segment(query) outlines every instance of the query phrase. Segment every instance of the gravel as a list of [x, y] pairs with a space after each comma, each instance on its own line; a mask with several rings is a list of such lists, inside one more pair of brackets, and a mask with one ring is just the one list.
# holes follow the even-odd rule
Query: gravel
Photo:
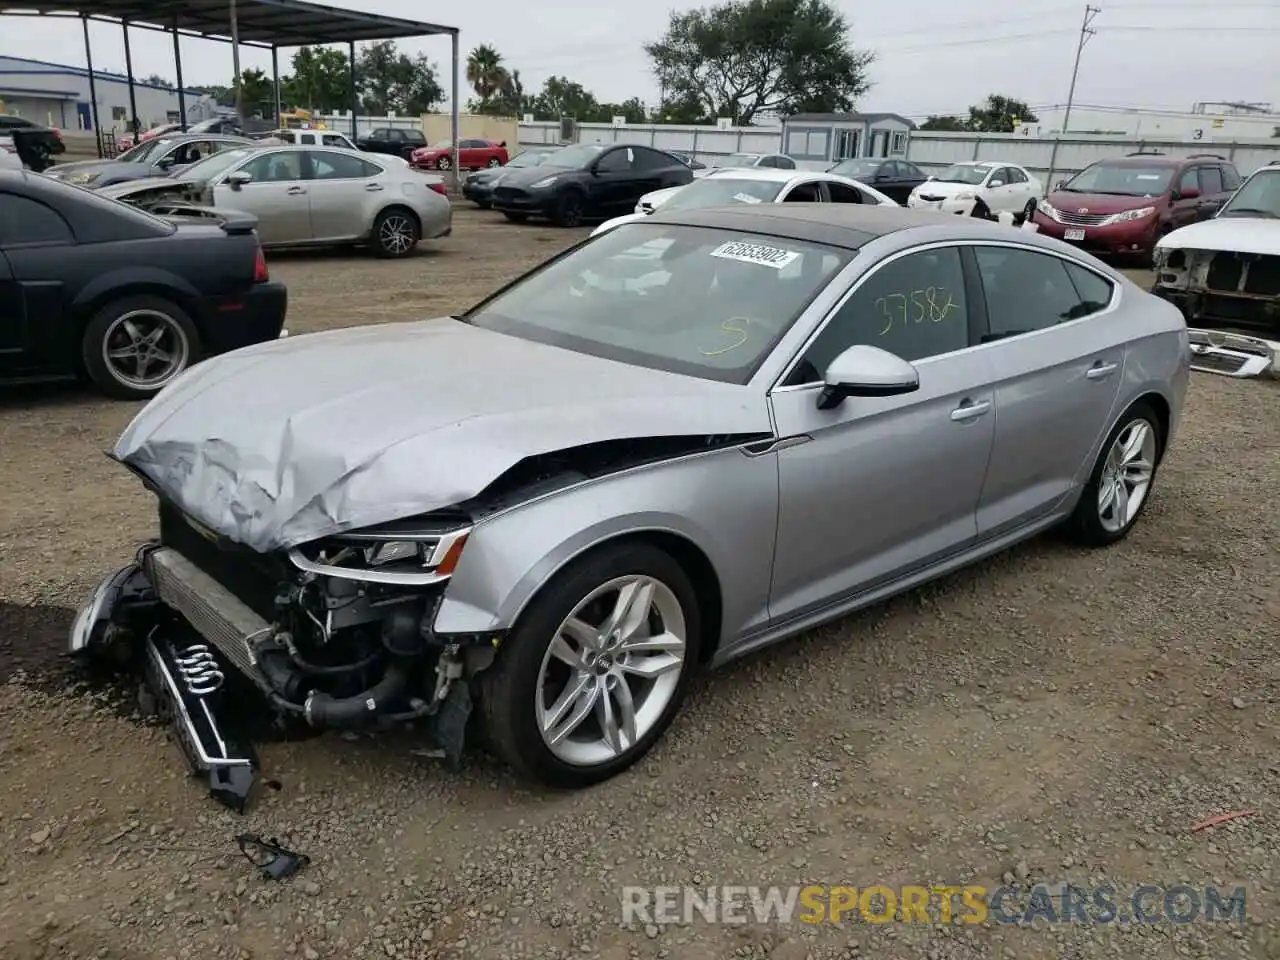
[[[74, 682], [60, 656], [74, 605], [151, 530], [152, 506], [133, 479], [101, 456], [136, 408], [64, 388], [0, 392], [0, 771], [0, 958], [109, 958], [712, 958], [925, 958], [929, 960], [1280, 957], [1274, 904], [1280, 877], [1277, 623], [1279, 619], [1280, 388], [1196, 374], [1181, 431], [1144, 520], [1127, 542], [1102, 552], [1077, 551], [1050, 537], [702, 678], [667, 738], [634, 770], [592, 791], [565, 795], [529, 789], [483, 753], [457, 773], [411, 752], [421, 746], [409, 733], [263, 743], [266, 774], [275, 780], [244, 818], [216, 806], [186, 774], [165, 730], [137, 719], [119, 688]], [[1032, 926], [952, 924], [620, 924], [622, 885], [997, 884], [1018, 883], [1246, 885], [1251, 922]], [[272, 272], [290, 283], [292, 331], [456, 311], [522, 267], [583, 236], [460, 211], [453, 237], [406, 264], [345, 255], [272, 258]], [[234, 835], [248, 829], [307, 853], [313, 862], [284, 884], [263, 880], [235, 848]], [[1191, 834], [1197, 820], [1237, 809], [1255, 814]]]

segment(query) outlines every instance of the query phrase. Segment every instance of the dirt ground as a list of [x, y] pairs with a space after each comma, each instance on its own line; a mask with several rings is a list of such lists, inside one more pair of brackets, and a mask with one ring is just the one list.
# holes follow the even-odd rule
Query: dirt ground
[[[134, 479], [102, 456], [136, 409], [65, 387], [0, 391], [0, 859], [0, 958], [609, 958], [1018, 958], [1280, 958], [1276, 895], [1280, 879], [1280, 661], [1276, 656], [1280, 609], [1280, 385], [1195, 375], [1183, 424], [1144, 519], [1129, 539], [1108, 551], [1077, 551], [1051, 537], [705, 677], [663, 743], [634, 770], [591, 791], [566, 796], [530, 790], [484, 754], [455, 774], [416, 754], [412, 737], [321, 738], [262, 746], [266, 775], [278, 782], [243, 819], [215, 805], [186, 774], [165, 732], [133, 718], [118, 688], [74, 685], [61, 655], [74, 607], [152, 531], [153, 504]], [[643, 925], [620, 925], [622, 885], [998, 884], [1011, 881], [1247, 887], [1248, 922], [1027, 926], [948, 924]], [[404, 263], [348, 255], [272, 256], [271, 271], [290, 285], [292, 333], [452, 313], [580, 235], [460, 210], [453, 236]], [[287, 884], [264, 882], [234, 848], [242, 829], [278, 837], [313, 857], [311, 865]], [[1198, 833], [1188, 829], [1204, 817], [1243, 809], [1254, 814]]]

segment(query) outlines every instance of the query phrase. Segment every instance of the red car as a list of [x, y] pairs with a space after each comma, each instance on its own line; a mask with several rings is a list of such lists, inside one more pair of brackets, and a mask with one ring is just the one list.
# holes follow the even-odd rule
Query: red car
[[[509, 159], [506, 141], [496, 142], [479, 139], [464, 139], [459, 142], [458, 153], [458, 161], [460, 169], [473, 170], [488, 167], [496, 167], [505, 165]], [[447, 170], [453, 166], [452, 141], [443, 142], [414, 150], [411, 159], [411, 165], [418, 168], [426, 169]]]
[[1184, 158], [1142, 151], [1122, 158], [1098, 161], [1053, 188], [1045, 199], [1038, 201], [1034, 220], [1041, 233], [1072, 243], [1095, 253], [1149, 257], [1160, 237], [1180, 227], [1212, 217], [1242, 181], [1233, 163], [1218, 155], [1200, 154]]

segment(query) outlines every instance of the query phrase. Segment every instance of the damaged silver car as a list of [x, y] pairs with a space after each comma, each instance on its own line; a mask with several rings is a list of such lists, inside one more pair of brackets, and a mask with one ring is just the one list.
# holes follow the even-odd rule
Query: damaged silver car
[[553, 785], [582, 786], [613, 776], [645, 754], [672, 720], [698, 668], [724, 662], [949, 572], [1059, 524], [1085, 544], [1106, 545], [1125, 537], [1141, 515], [1179, 419], [1188, 373], [1186, 330], [1178, 311], [1098, 261], [1058, 241], [976, 220], [888, 207], [792, 204], [659, 213], [586, 241], [546, 262], [458, 317], [310, 334], [217, 357], [181, 376], [136, 416], [112, 451], [158, 498], [158, 538], [93, 594], [71, 632], [72, 651], [131, 663], [144, 658], [197, 767], [233, 769], [221, 719], [257, 703], [316, 728], [354, 728], [422, 719], [447, 757], [457, 760], [474, 703], [496, 750], [522, 772]]
[[1280, 161], [1255, 170], [1213, 218], [1181, 228], [1160, 239], [1154, 253], [1155, 284], [1152, 292], [1180, 307], [1190, 327], [1193, 369], [1236, 377], [1280, 376]]

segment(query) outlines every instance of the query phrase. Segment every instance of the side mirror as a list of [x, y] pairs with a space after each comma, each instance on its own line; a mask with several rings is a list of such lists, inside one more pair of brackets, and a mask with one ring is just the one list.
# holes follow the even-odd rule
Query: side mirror
[[880, 348], [867, 345], [855, 345], [845, 350], [832, 361], [825, 373], [825, 385], [818, 398], [817, 407], [822, 410], [833, 409], [841, 404], [846, 397], [887, 397], [913, 392], [919, 388], [918, 373], [912, 364]]
[[508, 146], [507, 145], [506, 141], [502, 141], [497, 145], [501, 148], [505, 148]]
[[177, 157], [171, 156], [167, 156], [157, 161], [156, 166], [161, 169], [168, 169], [174, 166]]
[[1066, 184], [1066, 180], [1060, 180], [1055, 183], [1053, 188], [1055, 191], [1062, 190]]
[[1004, 181], [999, 179], [995, 179], [988, 182], [990, 183], [987, 185], [992, 188], [999, 187], [1005, 185]]
[[244, 171], [235, 171], [228, 175], [225, 182], [233, 190], [238, 190], [248, 183], [252, 182], [252, 176], [248, 173]]
[[878, 181], [886, 181], [891, 179], [891, 177], [888, 173], [878, 172], [873, 180]]
[[1173, 199], [1177, 200], [1188, 199], [1194, 199], [1200, 196], [1199, 188], [1189, 187], [1174, 191]]

